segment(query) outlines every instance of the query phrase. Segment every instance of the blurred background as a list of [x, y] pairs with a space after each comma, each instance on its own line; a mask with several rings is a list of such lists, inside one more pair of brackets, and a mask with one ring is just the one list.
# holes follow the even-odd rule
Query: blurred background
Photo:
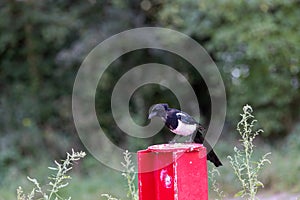
[[[225, 126], [221, 137], [215, 148], [226, 166], [220, 169], [220, 178], [221, 187], [226, 193], [233, 194], [239, 190], [239, 185], [235, 184], [233, 172], [229, 167], [226, 156], [232, 154], [234, 145], [238, 144], [236, 125], [239, 120], [243, 105], [250, 104], [258, 121], [258, 128], [264, 128], [264, 133], [256, 140], [257, 156], [270, 151], [272, 164], [265, 167], [261, 177], [265, 185], [264, 192], [273, 193], [279, 192], [300, 193], [300, 94], [299, 90], [300, 64], [299, 60], [300, 50], [300, 3], [296, 0], [230, 0], [201, 1], [197, 0], [114, 0], [110, 1], [88, 0], [5, 0], [0, 2], [0, 196], [0, 200], [15, 199], [15, 191], [18, 185], [31, 189], [31, 184], [26, 181], [27, 175], [46, 181], [48, 174], [47, 166], [53, 165], [51, 160], [63, 158], [71, 148], [87, 151], [78, 138], [73, 122], [71, 105], [72, 89], [77, 71], [85, 56], [100, 42], [113, 35], [128, 29], [149, 26], [167, 27], [189, 35], [205, 48], [216, 63], [226, 86], [228, 108]], [[202, 124], [208, 125], [210, 117], [210, 98], [204, 81], [184, 59], [165, 51], [146, 49], [131, 52], [121, 57], [113, 63], [105, 73], [97, 91], [96, 106], [97, 113], [101, 113], [99, 120], [109, 138], [116, 144], [132, 151], [145, 148], [152, 144], [168, 142], [172, 135], [164, 128], [160, 134], [146, 140], [140, 140], [126, 136], [116, 125], [112, 117], [110, 106], [110, 96], [113, 88], [120, 77], [134, 66], [151, 62], [155, 62], [172, 66], [187, 77], [197, 94], [200, 104]], [[119, 173], [104, 166], [89, 155], [74, 169], [72, 182], [64, 192], [70, 194], [75, 199], [100, 199], [100, 193], [109, 193], [124, 199], [126, 195], [125, 182]], [[165, 88], [157, 85], [148, 85], [139, 88], [131, 98], [130, 106], [131, 114], [137, 124], [143, 125], [150, 122], [145, 119], [149, 108], [153, 103], [166, 102], [172, 107], [180, 107], [172, 92]]]

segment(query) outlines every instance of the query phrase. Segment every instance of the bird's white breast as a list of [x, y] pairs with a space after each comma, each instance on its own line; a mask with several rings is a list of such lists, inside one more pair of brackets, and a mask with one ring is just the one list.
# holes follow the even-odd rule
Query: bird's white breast
[[176, 134], [185, 136], [193, 134], [197, 127], [196, 124], [186, 124], [182, 123], [179, 119], [178, 124], [178, 125], [176, 129], [171, 130], [172, 132]]

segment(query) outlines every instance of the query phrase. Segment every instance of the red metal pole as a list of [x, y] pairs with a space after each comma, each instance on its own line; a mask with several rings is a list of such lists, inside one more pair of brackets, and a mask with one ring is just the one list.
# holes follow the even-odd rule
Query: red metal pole
[[164, 144], [151, 146], [144, 150], [138, 151], [138, 168], [139, 172], [138, 176], [139, 200], [208, 200], [208, 179], [207, 174], [206, 149], [200, 144], [191, 143], [187, 144]]

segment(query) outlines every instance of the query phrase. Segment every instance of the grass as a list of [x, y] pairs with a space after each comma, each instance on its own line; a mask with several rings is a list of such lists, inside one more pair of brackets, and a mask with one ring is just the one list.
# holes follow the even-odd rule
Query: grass
[[61, 195], [60, 192], [61, 190], [69, 185], [69, 181], [72, 177], [68, 174], [73, 168], [74, 163], [75, 163], [86, 156], [86, 153], [81, 151], [76, 153], [72, 148], [72, 153], [67, 153], [66, 159], [59, 161], [54, 160], [55, 166], [47, 168], [53, 172], [48, 177], [48, 184], [41, 184], [41, 182], [35, 178], [27, 177], [28, 181], [30, 181], [33, 186], [29, 193], [25, 192], [20, 185], [17, 189], [17, 200], [32, 200], [36, 199], [43, 200], [71, 200], [70, 196], [66, 198]]
[[[272, 163], [271, 165], [266, 165], [262, 170], [258, 177], [265, 186], [258, 193], [300, 193], [300, 159], [298, 159], [300, 152], [298, 149], [290, 145], [287, 138], [281, 142], [276, 144], [276, 146], [272, 146], [263, 142], [263, 141], [259, 139], [254, 143], [258, 148], [255, 149], [256, 153], [254, 159], [258, 159], [267, 152], [273, 152], [268, 158]], [[241, 185], [236, 179], [235, 175], [233, 174], [232, 169], [228, 160], [226, 160], [226, 155], [234, 155], [233, 145], [239, 145], [231, 142], [234, 139], [230, 137], [221, 139], [215, 148], [215, 150], [221, 158], [224, 165], [224, 167], [218, 168], [220, 176], [216, 176], [217, 181], [220, 187], [227, 194], [227, 197], [234, 196]], [[211, 170], [213, 166], [209, 164], [209, 169]], [[212, 191], [210, 196], [212, 196], [214, 192]], [[300, 133], [296, 134], [299, 135]]]
[[[71, 196], [74, 200], [85, 199], [90, 199], [101, 200], [106, 198], [101, 198], [101, 193], [109, 192], [111, 194], [121, 199], [126, 199], [127, 192], [126, 186], [126, 182], [119, 172], [111, 169], [101, 164], [91, 156], [87, 155], [82, 161], [80, 161], [79, 165], [75, 167], [73, 171], [69, 174], [72, 178], [68, 187], [64, 188], [60, 191], [61, 196]], [[14, 170], [15, 169], [10, 169], [10, 173], [6, 176], [0, 178], [4, 178], [4, 183], [0, 187], [0, 200], [16, 200], [16, 190], [18, 186], [22, 186], [24, 191], [30, 192], [32, 188], [32, 184], [27, 180], [27, 174], [22, 173]], [[34, 167], [33, 166], [28, 176], [35, 177], [43, 182], [47, 181], [47, 175], [50, 173], [47, 167], [52, 165], [52, 162], [45, 159], [40, 161]], [[87, 166], [90, 169], [86, 169]]]
[[[78, 167], [70, 174], [72, 177], [69, 186], [62, 190], [63, 195], [71, 195], [73, 200], [81, 199], [104, 200], [107, 198], [101, 197], [101, 193], [107, 193], [119, 199], [127, 199], [127, 183], [118, 171], [112, 170], [101, 164], [91, 156], [87, 155], [81, 162]], [[257, 149], [257, 154], [262, 156], [264, 152], [272, 151], [272, 155], [268, 158], [271, 160], [272, 164], [263, 169], [260, 178], [266, 187], [261, 192], [275, 193], [279, 192], [292, 193], [300, 193], [300, 173], [300, 161], [298, 158], [300, 152], [293, 150], [295, 147], [287, 146], [288, 142], [284, 141], [279, 149], [262, 143], [256, 145], [261, 147]], [[240, 185], [235, 179], [228, 161], [225, 160], [226, 156], [233, 153], [232, 143], [230, 141], [221, 140], [215, 148], [224, 163], [224, 167], [218, 168], [221, 176], [216, 176], [216, 178], [220, 188], [227, 194], [227, 197], [233, 196], [236, 192]], [[10, 168], [8, 176], [4, 177], [4, 183], [0, 187], [0, 200], [16, 200], [16, 188], [21, 185], [25, 191], [29, 191], [32, 186], [28, 181], [25, 174], [19, 172], [12, 168]], [[41, 160], [38, 165], [33, 166], [28, 175], [42, 179], [50, 171], [46, 168], [53, 163], [47, 160]], [[212, 199], [214, 191], [210, 191], [210, 199]], [[211, 164], [208, 168], [212, 168]], [[285, 152], [292, 152], [286, 154]]]
[[[137, 199], [136, 192], [136, 188], [132, 177], [133, 173], [130, 161], [130, 154], [126, 154], [124, 165], [128, 170], [123, 175], [119, 172], [106, 167], [90, 156], [86, 156], [75, 169], [71, 171], [70, 175], [73, 180], [67, 180], [71, 183], [59, 192], [59, 196], [72, 196], [72, 199], [93, 199], [97, 200], [104, 199], [108, 199], [112, 200], [117, 199]], [[253, 140], [256, 153], [250, 156], [247, 162], [258, 164], [252, 161], [259, 161], [266, 152], [273, 152], [268, 158], [272, 163], [272, 165], [267, 165], [255, 179], [260, 180], [265, 186], [262, 191], [269, 193], [275, 192], [296, 193], [300, 193], [300, 160], [297, 158], [300, 153], [300, 141], [299, 137], [300, 131], [300, 124], [289, 136], [289, 137], [273, 146], [265, 143], [261, 140]], [[246, 145], [241, 145], [236, 138], [232, 135], [227, 134], [225, 138], [224, 133], [223, 136], [215, 148], [225, 167], [218, 168], [218, 172], [214, 171], [213, 165], [209, 165], [209, 169], [212, 173], [213, 179], [210, 179], [210, 198], [223, 199], [225, 193], [229, 197], [233, 196], [236, 192], [238, 188], [244, 189], [243, 184], [238, 182], [234, 173], [242, 165], [238, 165], [232, 172], [232, 162], [235, 157], [231, 157], [231, 161], [225, 158], [229, 155], [233, 155], [237, 154], [237, 148], [232, 148], [236, 145], [240, 149]], [[1, 177], [3, 183], [0, 187], [0, 200], [5, 200], [16, 199], [16, 189], [21, 185], [26, 193], [31, 193], [33, 185], [28, 180], [25, 175], [16, 169], [18, 168], [10, 167], [6, 176]], [[42, 182], [46, 182], [47, 178], [46, 174], [50, 174], [47, 168], [52, 163], [44, 159], [37, 161], [32, 161], [33, 165], [28, 173], [30, 177], [35, 177]], [[250, 140], [243, 138], [242, 143]], [[213, 191], [218, 194], [213, 196]], [[131, 191], [128, 196], [127, 190]], [[107, 193], [110, 195], [100, 196]], [[241, 181], [241, 176], [237, 178]], [[247, 172], [242, 174], [247, 175]]]
[[[124, 162], [121, 162], [124, 172], [121, 173], [121, 174], [125, 179], [127, 182], [127, 198], [131, 200], [138, 200], [138, 191], [136, 185], [136, 176], [135, 167], [132, 161], [132, 157], [131, 153], [126, 150], [124, 153]], [[120, 199], [116, 198], [110, 194], [105, 193], [100, 195], [108, 200], [118, 200]]]
[[120, 199], [126, 199], [127, 191], [126, 187], [126, 183], [124, 179], [119, 172], [110, 169], [103, 165], [99, 165], [99, 168], [88, 175], [73, 175], [73, 179], [70, 185], [63, 192], [66, 194], [71, 194], [73, 197], [73, 199], [88, 199], [95, 200], [106, 199], [102, 197], [101, 198], [101, 194], [109, 192], [111, 195]]

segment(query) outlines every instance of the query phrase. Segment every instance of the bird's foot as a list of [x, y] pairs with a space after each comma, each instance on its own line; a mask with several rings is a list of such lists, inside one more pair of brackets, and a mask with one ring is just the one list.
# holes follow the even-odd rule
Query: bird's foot
[[194, 134], [190, 134], [192, 135], [188, 136], [188, 139], [184, 142], [187, 143], [194, 143]]
[[194, 141], [189, 139], [184, 141], [186, 142], [184, 143], [194, 143]]
[[178, 140], [182, 137], [178, 135], [176, 135], [170, 142], [169, 140], [169, 144], [173, 144], [178, 143]]
[[169, 141], [169, 144], [175, 144], [176, 142], [176, 140], [172, 139], [174, 140]]

